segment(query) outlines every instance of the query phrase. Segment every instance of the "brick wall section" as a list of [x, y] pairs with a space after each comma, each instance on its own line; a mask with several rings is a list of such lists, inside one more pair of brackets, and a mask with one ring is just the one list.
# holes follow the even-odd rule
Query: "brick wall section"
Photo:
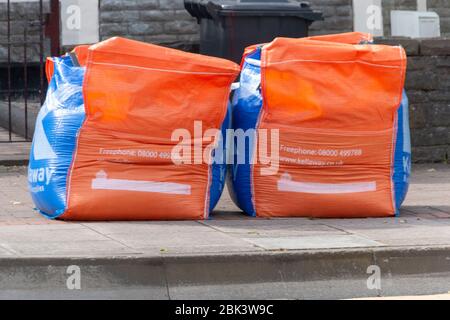
[[123, 36], [136, 40], [169, 45], [175, 47], [183, 49], [198, 43], [198, 26], [195, 19], [194, 20], [184, 8], [183, 0], [100, 0], [100, 36], [102, 40], [114, 36]]
[[[177, 48], [190, 50], [193, 46], [198, 45], [198, 26], [195, 20], [184, 9], [183, 0], [100, 0], [100, 35], [102, 40], [114, 36], [124, 36], [138, 40], [168, 45]], [[352, 0], [309, 0], [311, 7], [323, 11], [325, 21], [319, 21], [312, 24], [310, 30], [312, 35], [352, 31], [353, 21]], [[38, 40], [38, 34], [37, 18], [38, 12], [38, 2], [11, 2], [12, 31], [13, 39], [22, 41], [24, 21], [28, 21], [28, 38]], [[428, 0], [429, 9], [438, 12], [441, 18], [441, 30], [444, 35], [450, 36], [450, 0]], [[385, 34], [390, 35], [390, 9], [412, 10], [416, 9], [416, 0], [383, 0], [385, 28]], [[6, 30], [6, 3], [2, 2], [0, 6], [0, 41], [5, 40]], [[13, 60], [19, 62], [23, 60], [23, 49], [19, 46], [12, 47]], [[6, 59], [6, 46], [0, 46], [0, 63]], [[29, 55], [36, 60], [37, 46], [31, 47]], [[48, 12], [48, 1], [44, 1], [44, 11]]]
[[[347, 32], [353, 30], [353, 13], [352, 0], [310, 0], [311, 8], [323, 11], [325, 21], [312, 23], [310, 30], [312, 35], [332, 33]], [[385, 36], [390, 36], [390, 10], [417, 10], [417, 0], [382, 0], [383, 7], [384, 27], [384, 32]], [[444, 36], [450, 37], [450, 0], [428, 0], [428, 10], [433, 11], [438, 13], [440, 17], [441, 33]]]
[[[24, 51], [23, 47], [24, 39], [24, 31], [27, 27], [27, 36], [26, 38], [28, 42], [39, 42], [40, 27], [39, 26], [39, 2], [10, 2], [10, 21], [11, 41], [19, 43], [11, 47], [11, 61], [21, 63], [24, 61]], [[0, 43], [5, 43], [7, 40], [7, 2], [0, 2]], [[27, 51], [27, 57], [29, 62], [39, 62], [39, 44], [29, 44]], [[0, 64], [7, 61], [7, 44], [0, 44]], [[43, 9], [44, 15], [49, 12], [49, 5], [48, 1], [43, 1]], [[47, 40], [44, 47], [46, 56], [50, 51], [49, 43]]]
[[[195, 19], [190, 16], [184, 8], [183, 0], [100, 0], [100, 34], [102, 39], [108, 38], [115, 35], [121, 35], [138, 40], [173, 45], [177, 47], [194, 43], [198, 43], [198, 26]], [[311, 24], [311, 35], [352, 31], [353, 25], [352, 14], [352, 0], [310, 0], [313, 9], [321, 10], [324, 15], [325, 21], [319, 21]]]
[[[195, 21], [184, 9], [183, 0], [100, 0], [100, 34], [102, 39], [117, 35], [127, 36], [138, 40], [172, 45], [179, 47], [198, 43], [198, 26]], [[312, 23], [309, 32], [313, 35], [345, 32], [350, 32], [353, 28], [353, 17], [352, 0], [309, 0], [311, 7], [323, 12], [325, 20]], [[416, 10], [416, 0], [383, 0], [383, 10], [385, 35], [390, 36], [390, 10]], [[450, 36], [450, 0], [428, 0], [429, 10], [435, 11], [440, 15], [441, 23], [441, 31], [444, 36]], [[302, 0], [290, 0], [294, 1], [304, 1]]]
[[334, 33], [349, 32], [353, 31], [353, 17], [352, 0], [309, 0], [312, 9], [320, 10], [323, 13], [324, 21], [319, 21], [315, 22], [311, 25], [309, 30], [311, 35], [330, 34]]
[[[195, 21], [184, 9], [183, 0], [101, 0], [101, 37], [107, 37], [114, 35], [123, 35], [127, 34], [139, 40], [183, 45], [183, 42], [190, 44], [198, 42], [198, 26]], [[310, 32], [313, 35], [353, 31], [353, 17], [352, 0], [310, 0], [311, 8], [323, 11], [325, 20], [316, 22], [311, 25]], [[390, 10], [416, 10], [416, 0], [383, 0], [383, 12], [386, 36], [390, 36]], [[450, 36], [450, 0], [428, 0], [429, 10], [435, 11], [440, 15], [441, 23], [441, 32], [443, 36]], [[303, 0], [290, 0], [294, 2]]]
[[448, 162], [450, 154], [450, 39], [428, 40], [379, 40], [379, 43], [392, 44], [402, 44], [408, 55], [408, 68], [406, 82], [406, 88], [410, 103], [410, 121], [412, 130], [413, 162]]
[[[394, 40], [379, 40], [379, 42], [393, 44], [402, 44], [406, 49], [409, 57], [406, 87], [410, 99], [413, 152], [413, 161], [418, 162], [437, 162], [448, 161], [450, 153], [450, 40]], [[193, 43], [198, 43], [198, 25], [183, 8], [183, 0], [100, 0], [100, 31], [102, 40], [117, 35], [148, 42], [165, 44], [187, 50]], [[339, 33], [352, 30], [352, 0], [309, 0], [312, 7], [323, 11], [326, 21], [314, 23], [311, 27], [311, 34]], [[29, 21], [29, 39], [38, 37], [38, 27], [33, 23], [37, 21], [37, 3], [12, 3], [12, 30], [13, 38], [19, 41], [23, 40], [23, 31], [24, 21]], [[450, 35], [450, 0], [428, 0], [430, 10], [437, 9], [441, 17], [442, 32]], [[389, 22], [389, 9], [414, 9], [416, 0], [384, 0], [385, 20]], [[6, 10], [5, 3], [0, 3], [0, 41], [4, 41], [6, 32]], [[13, 61], [21, 62], [23, 58], [23, 46], [12, 47]], [[0, 45], [0, 65], [5, 62], [6, 48]], [[37, 47], [29, 49], [29, 56], [37, 57]], [[48, 11], [47, 2], [44, 9]]]
[[[390, 35], [390, 10], [417, 10], [417, 0], [383, 0], [383, 9], [384, 25], [385, 35], [388, 36]], [[427, 3], [429, 11], [433, 11], [438, 13], [440, 17], [441, 32], [442, 36], [450, 36], [450, 0], [428, 0]]]

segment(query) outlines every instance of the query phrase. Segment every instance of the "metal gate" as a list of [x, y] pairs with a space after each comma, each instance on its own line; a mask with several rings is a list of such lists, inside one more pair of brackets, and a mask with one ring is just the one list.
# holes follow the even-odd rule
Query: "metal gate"
[[59, 0], [30, 0], [26, 1], [8, 0], [0, 0], [0, 30], [6, 30], [0, 34], [0, 143], [22, 142], [31, 140], [36, 116], [39, 109], [44, 100], [47, 84], [44, 71], [45, 56], [49, 54], [59, 54]]

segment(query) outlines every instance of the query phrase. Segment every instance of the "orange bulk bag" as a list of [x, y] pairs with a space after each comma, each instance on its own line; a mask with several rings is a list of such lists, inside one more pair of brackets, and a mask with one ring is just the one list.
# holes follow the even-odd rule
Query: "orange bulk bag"
[[[207, 217], [217, 201], [224, 183], [217, 180], [217, 167], [204, 161], [199, 162], [175, 163], [172, 156], [173, 147], [181, 143], [190, 147], [196, 146], [208, 156], [215, 152], [205, 134], [209, 129], [221, 129], [226, 116], [230, 87], [239, 72], [239, 67], [232, 62], [222, 59], [204, 56], [121, 38], [113, 38], [88, 47], [79, 47], [74, 52], [78, 58], [80, 66], [74, 67], [68, 58], [54, 59], [58, 65], [50, 64], [47, 73], [53, 82], [43, 109], [41, 133], [35, 135], [34, 145], [45, 145], [48, 152], [42, 156], [42, 152], [30, 162], [29, 181], [33, 199], [42, 213], [49, 217], [71, 220], [133, 220], [156, 219], [202, 219]], [[85, 118], [81, 126], [75, 130], [73, 124], [66, 140], [62, 141], [55, 136], [64, 137], [65, 114], [79, 109], [84, 104]], [[65, 83], [74, 68], [85, 70], [83, 85]], [[77, 105], [70, 109], [64, 107], [71, 102], [68, 89], [73, 91], [82, 90], [83, 102], [77, 97]], [[182, 130], [186, 137], [183, 141], [172, 138], [175, 130]], [[38, 179], [40, 171], [47, 173], [48, 179]], [[56, 79], [53, 68], [58, 72]], [[195, 123], [199, 123], [200, 127], [195, 128]], [[193, 152], [192, 158], [199, 156]]]
[[[403, 48], [390, 46], [370, 44], [371, 36], [359, 33], [350, 33], [298, 39], [278, 38], [268, 44], [251, 46], [245, 51], [239, 87], [234, 95], [233, 108], [233, 129], [254, 129], [257, 140], [247, 148], [251, 162], [239, 164], [235, 156], [231, 187], [235, 202], [249, 215], [267, 217], [311, 216], [316, 217], [371, 217], [396, 215], [406, 193], [409, 171], [402, 168], [410, 159], [410, 150], [407, 150], [409, 130], [402, 130], [408, 123], [407, 114], [398, 110], [407, 109], [406, 97], [402, 100], [406, 66], [406, 56]], [[264, 136], [265, 144], [261, 145]]]

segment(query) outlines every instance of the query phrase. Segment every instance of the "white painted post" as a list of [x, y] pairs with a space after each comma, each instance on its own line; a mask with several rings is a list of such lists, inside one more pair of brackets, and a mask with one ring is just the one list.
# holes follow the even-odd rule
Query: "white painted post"
[[353, 9], [354, 31], [370, 33], [374, 36], [379, 37], [384, 35], [383, 25], [383, 21], [382, 6], [381, 0], [353, 0]]
[[427, 0], [417, 0], [417, 11], [426, 12], [427, 10]]
[[63, 46], [68, 46], [84, 44], [92, 44], [99, 41], [99, 0], [60, 0], [61, 33], [61, 42]]

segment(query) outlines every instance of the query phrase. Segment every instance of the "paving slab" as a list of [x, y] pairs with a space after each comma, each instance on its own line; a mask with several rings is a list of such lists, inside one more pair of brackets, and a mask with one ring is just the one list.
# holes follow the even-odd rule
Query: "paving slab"
[[2, 257], [6, 257], [10, 256], [8, 257], [14, 256], [14, 253], [6, 248], [4, 247], [0, 247], [0, 258]]
[[320, 249], [349, 248], [370, 247], [382, 246], [382, 243], [355, 235], [328, 235], [326, 236], [320, 235], [314, 236], [290, 237], [259, 238], [246, 238], [245, 240], [267, 250], [297, 250]]
[[30, 149], [31, 147], [31, 142], [25, 142], [24, 138], [14, 133], [11, 134], [11, 138], [12, 144], [10, 141], [9, 131], [5, 129], [0, 126], [0, 165], [5, 165], [9, 166], [14, 165], [26, 165], [28, 162]]
[[400, 217], [398, 218], [392, 218], [370, 219], [340, 220], [334, 219], [323, 222], [327, 225], [344, 230], [352, 234], [361, 236], [388, 245], [398, 246], [403, 245], [430, 245], [437, 244], [441, 245], [450, 244], [450, 233], [448, 229], [448, 225], [437, 219], [418, 219], [414, 217]]
[[[27, 171], [25, 167], [0, 167], [0, 289], [0, 297], [57, 298], [110, 298], [119, 297], [143, 299], [212, 298], [350, 298], [359, 296], [372, 297], [385, 295], [442, 293], [450, 290], [450, 165], [415, 165], [409, 194], [399, 217], [368, 219], [315, 219], [301, 218], [259, 219], [245, 216], [231, 201], [229, 194], [225, 191], [215, 211], [207, 221], [69, 222], [45, 219], [36, 211], [27, 191]], [[71, 265], [81, 266], [85, 287], [83, 292], [68, 292], [65, 281], [67, 274], [64, 269]], [[374, 265], [382, 269], [383, 287], [375, 290], [367, 289], [368, 267]]]
[[229, 247], [243, 247], [244, 249], [250, 247], [250, 245], [241, 239], [229, 236], [223, 233], [207, 231], [194, 233], [190, 232], [187, 233], [179, 232], [175, 234], [171, 234], [163, 230], [153, 234], [142, 235], [128, 234], [118, 234], [110, 235], [111, 239], [118, 241], [128, 246], [142, 250], [149, 247], [167, 248], [174, 247], [180, 248], [184, 247], [189, 251], [197, 247], [212, 246], [218, 249], [226, 250]]
[[[450, 197], [450, 168], [445, 165], [424, 165], [415, 167], [409, 194], [400, 217], [371, 219], [310, 219], [306, 218], [258, 219], [247, 217], [234, 205], [226, 191], [211, 219], [204, 221], [161, 221], [139, 222], [66, 222], [45, 219], [36, 212], [27, 191], [26, 167], [0, 167], [0, 244], [13, 244], [14, 250], [26, 255], [41, 255], [43, 251], [38, 249], [41, 243], [63, 243], [70, 242], [87, 244], [79, 252], [89, 247], [89, 242], [111, 244], [112, 248], [117, 247], [117, 254], [124, 254], [123, 246], [138, 254], [151, 254], [172, 252], [182, 254], [184, 249], [187, 254], [196, 253], [220, 253], [246, 251], [275, 250], [305, 250], [319, 248], [375, 247], [382, 245], [389, 246], [399, 246], [450, 245], [450, 222], [446, 212]], [[67, 245], [57, 249], [58, 255], [75, 253], [71, 246]]]
[[300, 219], [277, 219], [276, 222], [268, 219], [234, 220], [211, 220], [200, 222], [219, 232], [222, 232], [234, 237], [238, 237], [244, 239], [261, 239], [267, 239], [292, 237], [323, 236], [343, 235], [347, 234], [346, 232], [323, 224], [317, 221], [299, 218]]
[[180, 232], [187, 233], [210, 232], [214, 232], [214, 230], [203, 225], [196, 221], [140, 221], [136, 222], [86, 222], [82, 223], [84, 226], [103, 234], [108, 235], [134, 235], [138, 237], [152, 238], [152, 234], [159, 232], [159, 233], [164, 232], [169, 234], [172, 236]]
[[22, 226], [11, 226], [6, 228], [2, 228], [0, 232], [0, 243], [8, 243], [13, 242], [27, 244], [27, 243], [46, 242], [44, 243], [53, 242], [64, 242], [68, 241], [72, 242], [83, 241], [93, 241], [110, 240], [108, 237], [80, 225], [76, 227], [71, 225], [70, 228], [53, 229], [48, 229], [46, 225], [41, 226], [37, 225], [38, 226], [26, 226], [26, 229]]
[[68, 257], [86, 257], [87, 255], [97, 257], [127, 255], [125, 256], [140, 254], [140, 252], [112, 240], [84, 240], [76, 242], [70, 241], [48, 242], [11, 242], [3, 243], [1, 245], [16, 256], [29, 257], [27, 256], [38, 257]]

